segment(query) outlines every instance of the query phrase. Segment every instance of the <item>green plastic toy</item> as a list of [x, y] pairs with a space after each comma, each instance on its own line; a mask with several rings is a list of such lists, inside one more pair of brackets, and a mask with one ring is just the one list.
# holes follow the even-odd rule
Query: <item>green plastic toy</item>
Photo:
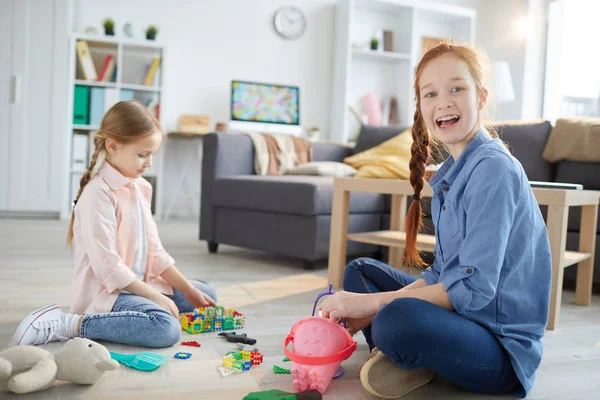
[[313, 390], [297, 393], [290, 393], [280, 390], [273, 389], [275, 390], [262, 391], [260, 392], [253, 392], [245, 396], [242, 400], [321, 400], [322, 396], [317, 390]]
[[145, 352], [134, 354], [122, 354], [110, 352], [111, 358], [129, 367], [142, 371], [154, 371], [164, 364], [169, 358], [155, 353]]
[[290, 370], [288, 369], [282, 368], [276, 365], [274, 365], [273, 369], [276, 375], [277, 374], [291, 374]]

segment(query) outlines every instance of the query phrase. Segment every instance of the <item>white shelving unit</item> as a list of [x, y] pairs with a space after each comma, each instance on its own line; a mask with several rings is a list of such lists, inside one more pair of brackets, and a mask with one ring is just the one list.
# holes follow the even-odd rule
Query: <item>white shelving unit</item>
[[[473, 44], [475, 40], [476, 10], [425, 0], [338, 0], [336, 13], [335, 50], [332, 106], [330, 126], [330, 137], [332, 141], [345, 143], [352, 139], [358, 126], [349, 111], [349, 105], [362, 114], [362, 97], [370, 93], [374, 94], [382, 101], [388, 101], [392, 96], [398, 100], [400, 122], [402, 126], [412, 125], [414, 110], [414, 71], [420, 59], [424, 38], [450, 39], [465, 43]], [[378, 30], [393, 31], [393, 51], [369, 50], [370, 40]], [[381, 41], [379, 47], [384, 48]]]
[[[72, 34], [70, 41], [68, 85], [69, 95], [69, 127], [66, 138], [69, 148], [68, 152], [70, 156], [65, 167], [67, 183], [63, 187], [69, 188], [64, 195], [60, 215], [62, 219], [69, 219], [71, 215], [71, 206], [73, 198], [79, 187], [78, 181], [83, 173], [80, 168], [73, 168], [74, 138], [76, 134], [88, 135], [88, 163], [94, 150], [93, 145], [93, 135], [99, 128], [99, 124], [73, 124], [74, 100], [74, 91], [76, 86], [82, 86], [92, 88], [103, 88], [117, 90], [117, 99], [122, 99], [123, 91], [133, 91], [133, 98], [145, 104], [150, 100], [156, 100], [160, 104], [159, 109], [163, 109], [162, 98], [162, 78], [165, 62], [165, 48], [159, 43], [148, 41], [138, 41], [106, 36], [78, 34]], [[79, 64], [76, 45], [79, 40], [87, 41], [91, 56], [99, 76], [102, 69], [105, 57], [109, 54], [113, 56], [116, 61], [117, 70], [115, 82], [100, 82], [86, 80]], [[156, 220], [162, 215], [162, 176], [164, 160], [164, 151], [162, 147], [155, 156], [153, 166], [144, 175], [154, 186], [153, 212]], [[144, 69], [156, 56], [161, 58], [159, 70], [152, 86], [140, 85], [140, 80], [144, 75]], [[159, 120], [162, 126], [161, 115], [159, 111]]]

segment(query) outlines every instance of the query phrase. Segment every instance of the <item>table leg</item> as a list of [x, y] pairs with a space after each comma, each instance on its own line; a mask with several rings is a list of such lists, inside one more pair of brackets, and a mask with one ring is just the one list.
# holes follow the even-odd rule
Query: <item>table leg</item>
[[[390, 223], [390, 230], [397, 231], [404, 231], [405, 220], [406, 216], [406, 195], [392, 195]], [[388, 264], [396, 268], [402, 267], [402, 259], [404, 248], [396, 247], [390, 247], [389, 250]]]
[[590, 258], [579, 263], [577, 269], [576, 294], [576, 304], [587, 306], [591, 304], [595, 247], [596, 237], [596, 227], [598, 212], [598, 205], [590, 205], [582, 207], [580, 230], [579, 251], [592, 254]]
[[566, 236], [568, 213], [568, 206], [560, 206], [550, 205], [548, 208], [547, 229], [549, 238], [552, 261], [552, 278], [551, 291], [547, 329], [552, 330], [558, 327], [559, 323], [563, 280], [563, 272], [562, 261], [564, 257], [566, 242]]
[[348, 221], [350, 192], [339, 188], [334, 183], [334, 190], [330, 234], [330, 241], [328, 267], [328, 278], [334, 288], [342, 288], [344, 271], [346, 262], [347, 236], [348, 230]]

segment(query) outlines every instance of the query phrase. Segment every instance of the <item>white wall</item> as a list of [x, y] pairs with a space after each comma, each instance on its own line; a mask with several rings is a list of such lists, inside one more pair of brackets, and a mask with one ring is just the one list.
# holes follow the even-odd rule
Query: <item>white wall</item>
[[529, 0], [452, 0], [453, 4], [476, 9], [477, 13], [476, 45], [486, 52], [491, 62], [498, 61], [506, 61], [510, 67], [515, 94], [515, 98], [513, 102], [495, 105], [494, 120], [509, 120], [520, 119], [522, 115], [524, 88], [525, 62], [527, 37], [519, 32], [519, 22], [528, 16]]
[[[299, 85], [301, 95], [301, 120], [303, 127], [318, 125], [327, 136], [331, 103], [334, 20], [336, 0], [291, 0], [284, 2], [276, 0], [223, 0], [219, 1], [147, 0], [143, 2], [108, 0], [76, 0], [75, 5], [75, 31], [81, 31], [90, 24], [102, 31], [101, 23], [107, 16], [115, 19], [117, 36], [122, 34], [122, 27], [127, 21], [132, 23], [139, 39], [144, 37], [143, 30], [148, 24], [157, 24], [160, 30], [157, 39], [169, 48], [165, 68], [163, 119], [167, 130], [175, 130], [179, 115], [189, 113], [210, 114], [212, 123], [229, 120], [229, 92], [231, 79], [242, 79]], [[527, 16], [529, 0], [447, 0], [452, 4], [477, 9], [476, 45], [484, 49], [492, 61], [506, 61], [510, 64], [516, 99], [512, 103], [496, 105], [495, 120], [519, 119], [522, 115], [525, 66], [526, 37], [518, 34], [517, 24], [520, 19]], [[308, 30], [302, 38], [296, 41], [280, 39], [273, 29], [272, 18], [276, 9], [283, 4], [293, 4], [304, 10], [308, 17]], [[167, 198], [171, 195], [177, 171], [184, 164], [181, 155], [186, 149], [183, 142], [176, 146], [170, 146], [166, 159], [167, 165], [164, 191]], [[189, 190], [197, 192], [200, 179], [200, 168], [187, 178]], [[190, 215], [191, 209], [180, 201], [175, 203], [174, 214]]]
[[[144, 39], [144, 29], [151, 23], [159, 27], [157, 39], [167, 47], [164, 69], [164, 90], [161, 111], [166, 131], [176, 130], [178, 117], [183, 114], [209, 114], [212, 124], [229, 121], [230, 84], [232, 79], [278, 83], [299, 86], [301, 123], [303, 127], [318, 126], [327, 134], [331, 102], [332, 58], [335, 0], [291, 0], [284, 2], [276, 0], [223, 0], [219, 1], [165, 0], [128, 1], [106, 0], [77, 0], [75, 4], [75, 31], [82, 32], [88, 26], [94, 26], [103, 33], [102, 22], [107, 16], [115, 20], [115, 34], [121, 36], [124, 23], [130, 22], [134, 27], [137, 38]], [[273, 14], [283, 4], [295, 5], [304, 11], [308, 19], [308, 30], [300, 39], [292, 41], [281, 38], [273, 28]], [[165, 157], [163, 206], [166, 207], [175, 189], [177, 177], [183, 164], [189, 142], [171, 141]], [[186, 178], [188, 191], [196, 194], [195, 207], [198, 210], [200, 173], [198, 166]], [[172, 215], [193, 215], [191, 207], [180, 199], [175, 202]]]
[[280, 38], [273, 28], [272, 18], [275, 10], [284, 4], [277, 0], [248, 1], [244, 0], [199, 1], [185, 0], [146, 0], [142, 2], [115, 0], [78, 0], [76, 4], [75, 29], [82, 32], [86, 26], [94, 26], [103, 31], [101, 25], [105, 17], [114, 18], [116, 35], [122, 35], [122, 27], [127, 22], [132, 22], [137, 38], [144, 38], [143, 30], [151, 23], [159, 27], [157, 40], [166, 45], [168, 51], [164, 74], [164, 107], [160, 108], [164, 115], [164, 123], [167, 130], [176, 129], [178, 116], [186, 113], [209, 114], [212, 122], [229, 120], [230, 83], [233, 78], [296, 85], [300, 87], [301, 102], [300, 107], [302, 125], [327, 127], [330, 104], [332, 34], [335, 0], [292, 0], [284, 3], [300, 7], [308, 16], [308, 30], [300, 40], [291, 41]]

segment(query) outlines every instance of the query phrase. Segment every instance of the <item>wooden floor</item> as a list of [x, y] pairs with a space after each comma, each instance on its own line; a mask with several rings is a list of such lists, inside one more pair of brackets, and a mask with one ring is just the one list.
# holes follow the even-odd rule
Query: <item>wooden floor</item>
[[[1, 399], [239, 399], [249, 392], [274, 388], [293, 392], [290, 375], [274, 375], [272, 365], [287, 366], [283, 361], [283, 342], [291, 327], [300, 318], [310, 315], [315, 297], [327, 285], [325, 268], [307, 275], [299, 262], [223, 245], [217, 254], [207, 254], [206, 244], [197, 240], [197, 220], [191, 221], [171, 221], [158, 225], [165, 246], [177, 261], [179, 267], [189, 277], [207, 279], [217, 286], [221, 304], [237, 308], [246, 315], [246, 328], [242, 331], [258, 340], [257, 346], [265, 356], [265, 364], [233, 377], [221, 378], [217, 370], [222, 356], [234, 346], [213, 334], [183, 335], [182, 340], [197, 340], [203, 345], [200, 349], [178, 346], [156, 352], [171, 356], [182, 349], [194, 353], [190, 360], [171, 359], [156, 372], [143, 373], [124, 367], [106, 374], [103, 380], [90, 387], [80, 387], [64, 384], [56, 385], [48, 391], [27, 395], [0, 394]], [[46, 304], [55, 303], [67, 310], [70, 302], [71, 258], [64, 245], [65, 222], [0, 219], [0, 349], [4, 348], [18, 322], [30, 311]], [[545, 349], [543, 362], [538, 372], [536, 384], [528, 399], [598, 399], [600, 391], [600, 297], [595, 296], [591, 307], [574, 306], [574, 292], [564, 292], [560, 329], [548, 333], [544, 338]], [[332, 383], [324, 399], [372, 399], [363, 389], [357, 377], [358, 365], [368, 357], [368, 348], [361, 334], [355, 337], [359, 344], [358, 350], [344, 364], [347, 373]], [[497, 398], [467, 393], [436, 377], [432, 383], [409, 394], [405, 399], [482, 399]], [[111, 350], [135, 353], [138, 349], [109, 344], [104, 344]], [[44, 346], [51, 351], [60, 349], [60, 342]]]

